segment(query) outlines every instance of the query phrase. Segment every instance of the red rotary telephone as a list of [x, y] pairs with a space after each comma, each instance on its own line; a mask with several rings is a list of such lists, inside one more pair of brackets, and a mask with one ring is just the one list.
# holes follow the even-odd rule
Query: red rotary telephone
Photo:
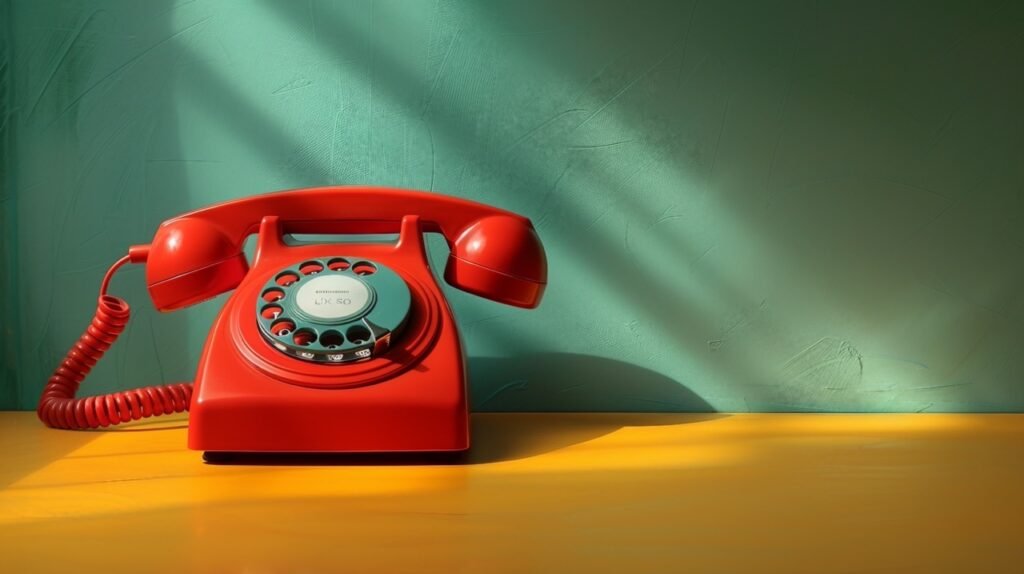
[[[324, 187], [268, 194], [236, 200], [194, 211], [163, 222], [150, 245], [134, 246], [104, 276], [95, 318], [47, 383], [38, 406], [38, 415], [47, 426], [72, 429], [95, 428], [172, 412], [190, 411], [189, 448], [211, 452], [349, 452], [460, 451], [470, 447], [464, 362], [455, 321], [428, 265], [422, 233], [440, 232], [451, 248], [444, 274], [447, 283], [479, 296], [522, 308], [536, 308], [546, 285], [546, 254], [529, 219], [479, 203], [417, 191], [367, 187]], [[156, 386], [88, 398], [75, 398], [80, 383], [125, 327], [129, 317], [128, 303], [106, 293], [112, 274], [125, 263], [145, 263], [147, 288], [157, 309], [170, 312], [235, 289], [212, 326], [194, 382]], [[285, 245], [283, 234], [373, 234], [399, 232], [395, 244], [364, 243]], [[257, 247], [251, 269], [242, 251], [245, 238], [258, 231]]]

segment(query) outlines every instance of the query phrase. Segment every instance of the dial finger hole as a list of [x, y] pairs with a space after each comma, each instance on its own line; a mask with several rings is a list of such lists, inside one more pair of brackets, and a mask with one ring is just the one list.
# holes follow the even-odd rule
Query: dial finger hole
[[299, 280], [299, 276], [295, 273], [290, 271], [279, 273], [275, 279], [277, 284], [286, 287], [291, 285], [295, 283]]
[[351, 266], [350, 262], [346, 259], [342, 258], [334, 258], [329, 260], [327, 264], [328, 268], [333, 271], [343, 271], [349, 269]]
[[301, 264], [299, 270], [304, 275], [312, 275], [320, 273], [324, 270], [324, 266], [320, 262], [314, 261], [308, 261]]
[[323, 333], [319, 338], [320, 344], [329, 349], [335, 349], [341, 347], [344, 342], [344, 336], [339, 332], [334, 330], [330, 330]]
[[357, 275], [366, 276], [374, 274], [377, 270], [377, 267], [371, 263], [365, 261], [361, 261], [353, 264], [353, 272], [357, 274]]
[[346, 333], [348, 340], [355, 344], [360, 344], [370, 340], [371, 336], [369, 329], [362, 325], [356, 325], [349, 328]]
[[285, 295], [284, 291], [282, 289], [274, 288], [269, 288], [262, 293], [262, 298], [265, 302], [269, 303], [273, 303], [284, 299]]
[[302, 328], [295, 332], [292, 339], [295, 344], [301, 346], [307, 346], [316, 341], [317, 337], [316, 333], [312, 329]]
[[281, 305], [271, 304], [269, 305], [265, 305], [261, 310], [261, 316], [265, 319], [271, 320], [276, 319], [283, 313]]
[[286, 336], [295, 331], [295, 324], [292, 320], [285, 318], [279, 319], [272, 324], [270, 328], [271, 333], [277, 336]]

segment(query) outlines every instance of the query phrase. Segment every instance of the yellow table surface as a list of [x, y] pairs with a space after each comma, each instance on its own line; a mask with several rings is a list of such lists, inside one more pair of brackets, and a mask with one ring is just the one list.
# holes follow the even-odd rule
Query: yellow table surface
[[0, 572], [72, 571], [93, 572], [772, 572], [1024, 572], [1024, 415], [806, 415], [474, 414], [474, 453], [459, 465], [383, 464], [364, 461], [285, 465], [210, 465], [185, 447], [185, 417], [158, 419], [100, 432], [73, 432], [44, 429], [31, 413], [1, 413], [0, 418]]

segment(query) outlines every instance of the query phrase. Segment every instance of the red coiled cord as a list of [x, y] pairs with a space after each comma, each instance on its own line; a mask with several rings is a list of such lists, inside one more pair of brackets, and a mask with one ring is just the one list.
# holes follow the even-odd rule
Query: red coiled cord
[[50, 378], [41, 396], [37, 410], [38, 416], [47, 426], [68, 429], [93, 429], [153, 416], [189, 410], [192, 392], [192, 383], [182, 383], [154, 386], [86, 398], [75, 398], [79, 385], [124, 329], [130, 316], [130, 307], [123, 299], [105, 294], [111, 278], [120, 267], [129, 262], [129, 255], [119, 260], [107, 271], [101, 286], [97, 310], [91, 323]]

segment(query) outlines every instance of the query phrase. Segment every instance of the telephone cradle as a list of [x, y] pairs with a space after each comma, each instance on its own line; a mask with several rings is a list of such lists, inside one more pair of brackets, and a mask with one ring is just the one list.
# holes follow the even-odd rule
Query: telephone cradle
[[[541, 242], [528, 218], [475, 202], [425, 192], [375, 187], [324, 187], [273, 193], [236, 200], [189, 212], [161, 223], [151, 244], [132, 247], [103, 277], [96, 316], [45, 386], [36, 412], [47, 426], [68, 429], [98, 428], [171, 412], [189, 411], [188, 447], [209, 453], [262, 452], [458, 452], [470, 448], [465, 365], [457, 325], [429, 264], [422, 234], [439, 232], [451, 247], [443, 276], [454, 288], [509, 305], [530, 309], [538, 306], [547, 282], [546, 259]], [[194, 383], [167, 384], [84, 398], [76, 397], [81, 382], [126, 326], [130, 312], [126, 301], [106, 293], [112, 276], [123, 264], [144, 264], [148, 292], [158, 311], [174, 311], [234, 290], [216, 317], [202, 352]], [[398, 233], [397, 243], [287, 243], [288, 234], [377, 234]], [[251, 267], [242, 250], [247, 236], [259, 233]]]

